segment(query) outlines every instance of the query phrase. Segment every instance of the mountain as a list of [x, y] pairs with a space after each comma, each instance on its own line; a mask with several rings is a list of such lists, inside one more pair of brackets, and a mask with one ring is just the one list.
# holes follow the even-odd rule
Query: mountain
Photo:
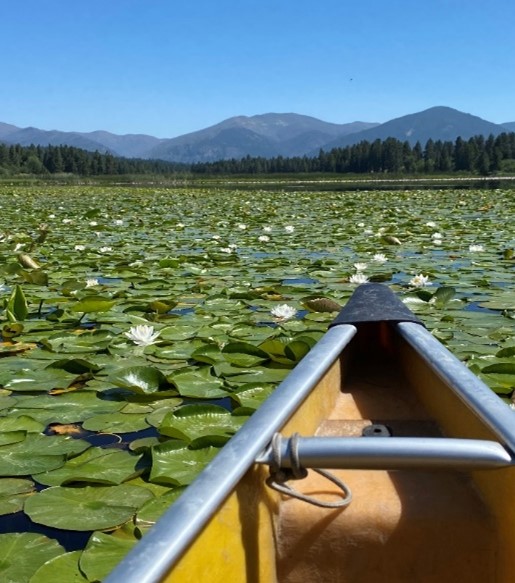
[[55, 130], [48, 131], [32, 127], [21, 128], [8, 124], [0, 123], [0, 140], [10, 144], [19, 144], [23, 146], [35, 145], [48, 146], [66, 145], [91, 151], [98, 151], [104, 153], [110, 153], [117, 156], [126, 157], [146, 157], [147, 152], [164, 140], [155, 137], [137, 134], [118, 135], [103, 131], [96, 131], [87, 133], [75, 132], [63, 132]]
[[164, 141], [148, 153], [148, 157], [180, 162], [212, 161], [230, 158], [241, 158], [248, 155], [266, 157], [303, 155], [335, 138], [378, 125], [373, 123], [357, 122], [346, 124], [336, 124], [322, 121], [312, 117], [291, 113], [282, 114], [270, 113], [256, 116], [237, 116], [205, 129]]
[[264, 157], [317, 155], [320, 149], [327, 151], [336, 147], [344, 147], [364, 141], [384, 140], [390, 137], [413, 144], [418, 141], [424, 146], [428, 139], [447, 141], [453, 141], [460, 136], [465, 139], [478, 135], [497, 135], [503, 132], [515, 131], [515, 122], [495, 124], [478, 117], [448, 107], [438, 106], [416, 113], [397, 118], [382, 124], [365, 122], [338, 124], [322, 121], [313, 117], [290, 113], [281, 114], [273, 113], [251, 116], [239, 116], [230, 118], [204, 129], [169, 139], [162, 139], [142, 134], [119, 135], [100, 130], [88, 133], [74, 132], [48, 131], [35, 128], [20, 128], [0, 121], [0, 141], [10, 144], [68, 145], [92, 151], [109, 152], [116, 156], [153, 159], [187, 163], [259, 156]]
[[412, 146], [418, 141], [423, 147], [428, 140], [454, 141], [458, 136], [466, 140], [477, 135], [498, 135], [509, 130], [503, 125], [492, 123], [475, 116], [445, 106], [437, 106], [418, 113], [408, 115], [394, 119], [372, 128], [333, 140], [324, 146], [324, 150], [352, 145], [366, 140], [372, 142], [378, 139], [383, 140], [390, 138], [395, 138], [401, 141], [408, 141]]

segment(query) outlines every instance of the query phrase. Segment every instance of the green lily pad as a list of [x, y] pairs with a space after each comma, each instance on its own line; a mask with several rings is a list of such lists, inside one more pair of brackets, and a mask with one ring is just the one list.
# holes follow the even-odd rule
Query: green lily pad
[[88, 579], [84, 576], [79, 567], [79, 560], [83, 551], [74, 551], [62, 554], [47, 561], [33, 574], [28, 583], [54, 583], [58, 582], [75, 583], [87, 583]]
[[62, 466], [66, 460], [67, 456], [77, 455], [91, 446], [89, 443], [82, 440], [60, 435], [48, 436], [33, 433], [29, 433], [23, 441], [0, 447], [0, 476], [16, 476], [36, 474], [55, 469]]
[[83, 424], [83, 428], [91, 431], [115, 433], [128, 433], [140, 431], [148, 428], [150, 425], [146, 422], [145, 417], [140, 414], [130, 414], [118, 412], [118, 413], [101, 414], [87, 419]]
[[200, 437], [211, 439], [214, 445], [221, 446], [243, 425], [247, 417], [234, 416], [228, 411], [222, 407], [214, 405], [207, 405], [193, 404], [183, 406], [175, 411], [167, 414], [159, 428], [160, 433], [188, 443], [195, 447]]
[[163, 373], [156, 368], [148, 366], [135, 366], [118, 371], [110, 377], [110, 381], [116, 386], [129, 390], [135, 393], [147, 395], [158, 391], [168, 386], [167, 380]]
[[178, 487], [164, 494], [145, 503], [138, 512], [135, 518], [135, 525], [142, 530], [148, 529], [156, 523], [159, 518], [163, 515], [184, 491], [186, 487]]
[[12, 376], [11, 380], [4, 384], [4, 388], [16, 392], [47, 392], [56, 388], [66, 388], [72, 383], [76, 376], [60, 369], [48, 370], [42, 370], [18, 373]]
[[138, 542], [137, 539], [120, 538], [100, 532], [94, 532], [91, 536], [80, 558], [79, 564], [81, 569], [85, 574], [88, 581], [102, 581], [114, 568], [134, 546]]
[[272, 394], [275, 386], [270, 383], [266, 384], [258, 383], [246, 383], [237, 388], [231, 395], [232, 399], [237, 402], [240, 406], [255, 410]]
[[184, 442], [174, 440], [152, 447], [152, 467], [149, 479], [153, 482], [175, 486], [189, 485], [195, 478], [214, 457], [218, 453], [219, 449], [215, 447], [209, 447], [195, 450], [188, 448]]
[[212, 376], [209, 367], [203, 367], [195, 370], [178, 371], [169, 375], [169, 379], [177, 388], [181, 396], [186, 397], [202, 399], [212, 399], [221, 398], [227, 395], [226, 391], [222, 388], [224, 383], [219, 379]]
[[67, 461], [63, 466], [58, 469], [34, 475], [34, 479], [39, 483], [49, 486], [65, 485], [74, 482], [83, 482], [107, 485], [118, 485], [140, 474], [144, 469], [137, 469], [141, 456], [133, 455], [126, 451], [95, 448], [90, 448], [74, 458]]
[[250, 367], [261, 364], [269, 360], [269, 356], [266, 352], [255, 346], [249, 343], [239, 342], [232, 342], [223, 347], [222, 353], [225, 359], [233, 365], [245, 367]]
[[89, 313], [96, 312], [105, 312], [111, 309], [116, 303], [116, 301], [112, 301], [110, 298], [106, 298], [101, 296], [88, 296], [69, 307], [70, 311], [75, 312]]
[[0, 515], [10, 514], [21, 511], [23, 507], [26, 498], [34, 492], [34, 483], [30, 480], [19, 478], [2, 478], [0, 481]]
[[0, 534], [0, 580], [10, 583], [21, 583], [29, 581], [32, 575], [45, 563], [55, 557], [65, 553], [64, 549], [54, 540], [42, 535], [34, 533], [10, 533], [6, 534]]
[[18, 402], [9, 414], [13, 417], [20, 416], [28, 416], [46, 425], [50, 423], [77, 423], [96, 415], [104, 413], [113, 413], [124, 407], [125, 403], [100, 398], [96, 393], [85, 391], [74, 391], [58, 395], [45, 395], [30, 397]]
[[17, 430], [34, 433], [41, 433], [45, 428], [45, 424], [39, 422], [31, 417], [23, 415], [18, 416], [0, 417], [0, 432], [8, 432]]
[[82, 531], [112, 529], [130, 520], [141, 506], [154, 495], [151, 492], [141, 487], [122, 484], [117, 486], [53, 487], [46, 489], [27, 499], [24, 509], [26, 514], [36, 523], [55, 528]]

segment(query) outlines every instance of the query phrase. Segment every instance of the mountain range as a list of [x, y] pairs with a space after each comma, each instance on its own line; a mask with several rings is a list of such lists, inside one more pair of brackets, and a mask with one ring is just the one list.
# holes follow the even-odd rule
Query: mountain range
[[210, 127], [174, 138], [164, 139], [142, 134], [119, 135], [103, 131], [96, 131], [87, 133], [75, 132], [47, 131], [32, 127], [23, 128], [0, 122], [0, 143], [26, 145], [64, 145], [131, 158], [158, 159], [186, 163], [259, 156], [263, 157], [316, 155], [320, 149], [327, 150], [352, 145], [365, 140], [372, 142], [377, 139], [395, 138], [413, 145], [418, 141], [423, 147], [428, 139], [447, 141], [453, 141], [458, 137], [465, 139], [478, 135], [486, 136], [515, 131], [515, 122], [496, 124], [449, 107], [438, 106], [420, 112], [403, 116], [381, 124], [360, 121], [344, 124], [329, 123], [312, 117], [291, 113], [279, 114], [273, 113], [251, 116], [239, 116], [230, 118]]

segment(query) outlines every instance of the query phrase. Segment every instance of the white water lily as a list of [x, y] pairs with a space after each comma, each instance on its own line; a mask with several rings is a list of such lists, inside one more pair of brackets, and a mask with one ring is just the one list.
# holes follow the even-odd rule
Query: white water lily
[[223, 247], [219, 249], [221, 252], [229, 254], [233, 253], [233, 249], [230, 247]]
[[157, 338], [160, 334], [160, 331], [155, 332], [153, 326], [149, 325], [138, 325], [130, 328], [130, 331], [123, 333], [138, 346], [147, 346], [155, 343]]
[[112, 251], [112, 247], [106, 246], [104, 246], [98, 249], [102, 253], [107, 253]]
[[349, 283], [358, 284], [363, 284], [369, 282], [369, 278], [359, 271], [358, 273], [351, 275], [349, 279]]
[[75, 245], [74, 249], [78, 251], [84, 251], [86, 248], [86, 246], [81, 244], [76, 244], [78, 245]]
[[469, 252], [483, 252], [484, 250], [484, 246], [480, 244], [473, 244], [469, 246]]
[[242, 223], [237, 225], [237, 228], [241, 230], [245, 230], [247, 229], [247, 225]]
[[96, 221], [90, 221], [89, 224], [91, 226], [98, 226], [98, 222]]
[[388, 261], [388, 260], [385, 254], [381, 253], [378, 253], [373, 255], [373, 261], [374, 261], [378, 263], [383, 263]]
[[359, 272], [365, 271], [367, 267], [367, 263], [359, 262], [354, 264], [355, 269]]
[[293, 233], [295, 229], [295, 227], [291, 225], [286, 225], [284, 228], [287, 233]]
[[62, 223], [64, 224], [68, 224], [72, 223], [72, 219], [68, 218], [64, 218], [63, 220], [62, 218]]
[[271, 232], [272, 230], [273, 229], [269, 226], [263, 226], [263, 231], [267, 232]]
[[297, 311], [295, 308], [287, 304], [281, 304], [271, 309], [271, 314], [277, 319], [282, 321], [290, 319], [296, 315]]
[[114, 222], [114, 224], [118, 226], [122, 226], [124, 223], [122, 219], [116, 219]]
[[86, 280], [86, 288], [98, 286], [99, 284], [99, 282], [97, 278], [89, 278], [87, 279]]
[[433, 284], [429, 281], [429, 277], [422, 274], [417, 274], [419, 275], [414, 276], [409, 282], [410, 285], [414, 287], [424, 287], [432, 285]]
[[425, 226], [432, 228], [436, 227], [436, 223], [432, 221], [429, 221], [425, 223]]
[[261, 242], [268, 242], [270, 239], [270, 237], [266, 235], [262, 235], [258, 237], [258, 240]]

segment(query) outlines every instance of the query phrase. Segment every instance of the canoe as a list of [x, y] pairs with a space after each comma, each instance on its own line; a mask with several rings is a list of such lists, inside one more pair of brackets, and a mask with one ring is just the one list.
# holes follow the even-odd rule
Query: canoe
[[444, 347], [385, 285], [367, 283], [359, 287], [319, 342], [110, 575], [105, 583], [206, 582], [240, 583], [373, 582], [503, 582], [514, 581], [515, 492], [515, 413]]

